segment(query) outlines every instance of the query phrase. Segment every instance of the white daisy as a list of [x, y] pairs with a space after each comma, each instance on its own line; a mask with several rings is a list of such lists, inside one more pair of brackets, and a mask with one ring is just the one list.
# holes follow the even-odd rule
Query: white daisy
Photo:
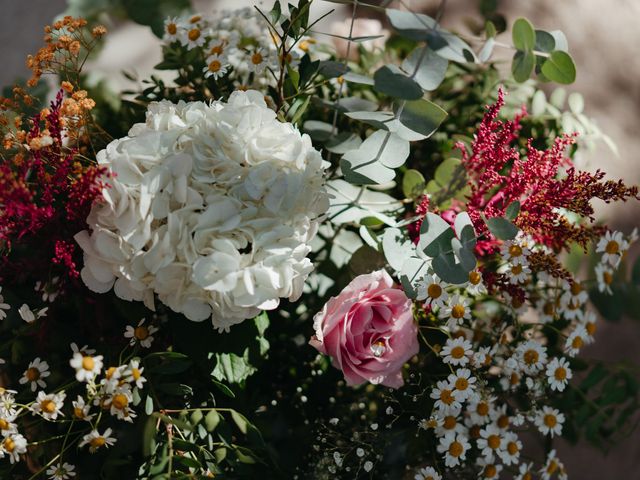
[[105, 402], [105, 406], [109, 406], [111, 415], [115, 416], [119, 419], [129, 422], [133, 422], [133, 418], [135, 418], [136, 414], [130, 406], [130, 404], [133, 400], [131, 391], [128, 385], [124, 384], [119, 388], [117, 388]]
[[249, 71], [253, 72], [258, 75], [261, 74], [268, 65], [269, 62], [268, 55], [262, 48], [259, 47], [249, 52], [249, 61], [248, 65], [249, 67]]
[[464, 435], [458, 434], [456, 435], [450, 435], [442, 437], [438, 446], [437, 447], [437, 451], [444, 454], [445, 464], [448, 467], [455, 467], [466, 460], [466, 453], [471, 447], [467, 439]]
[[565, 281], [563, 283], [563, 288], [564, 292], [559, 300], [564, 309], [564, 317], [570, 320], [577, 318], [581, 313], [581, 308], [588, 300], [588, 294], [584, 289], [581, 283], [576, 281], [570, 284], [569, 282]]
[[607, 231], [604, 236], [599, 241], [596, 247], [596, 253], [603, 253], [601, 260], [604, 263], [609, 263], [612, 267], [617, 267], [621, 259], [623, 253], [628, 247], [628, 242], [623, 238], [623, 234], [617, 231], [615, 232]]
[[473, 354], [472, 345], [470, 342], [463, 337], [459, 337], [452, 339], [447, 339], [445, 344], [440, 353], [444, 363], [450, 364], [456, 366], [466, 366], [469, 362], [469, 357]]
[[73, 411], [73, 415], [75, 419], [83, 421], [91, 421], [96, 414], [89, 414], [90, 406], [86, 404], [84, 398], [78, 394], [76, 401], [72, 401]]
[[594, 336], [596, 332], [597, 328], [597, 315], [592, 311], [586, 311], [580, 320], [580, 324], [584, 327], [587, 332], [588, 336], [588, 343], [594, 342]]
[[472, 361], [473, 366], [477, 368], [485, 367], [489, 367], [491, 365], [493, 357], [499, 345], [494, 345], [491, 347], [487, 346], [485, 347], [481, 347], [473, 354]]
[[140, 366], [140, 359], [132, 359], [127, 368], [124, 372], [124, 377], [127, 382], [133, 382], [139, 389], [143, 389], [143, 385], [146, 381], [146, 378], [142, 375], [144, 368]]
[[115, 437], [111, 437], [112, 429], [108, 427], [102, 435], [97, 430], [93, 430], [89, 433], [83, 436], [83, 438], [79, 444], [80, 448], [86, 445], [89, 445], [89, 452], [94, 453], [99, 449], [103, 447], [108, 447], [113, 445], [116, 441]]
[[506, 240], [501, 247], [501, 255], [504, 260], [514, 265], [521, 265], [528, 264], [527, 258], [530, 254], [530, 250], [525, 243], [517, 240]]
[[461, 408], [461, 403], [456, 398], [453, 393], [454, 387], [447, 381], [443, 380], [437, 382], [436, 386], [432, 390], [430, 396], [431, 398], [436, 400], [434, 407], [444, 413], [448, 412], [452, 410]]
[[198, 47], [202, 47], [205, 43], [206, 40], [205, 33], [199, 26], [195, 25], [189, 25], [180, 33], [179, 40], [183, 46], [187, 47], [188, 51]]
[[565, 351], [568, 355], [572, 357], [576, 356], [584, 345], [590, 343], [590, 337], [586, 329], [583, 325], [578, 325], [568, 337], [565, 343]]
[[31, 404], [30, 411], [35, 415], [40, 415], [47, 420], [55, 420], [60, 415], [64, 416], [64, 414], [60, 411], [64, 404], [64, 400], [67, 395], [63, 392], [46, 394], [44, 391], [39, 391], [35, 402]]
[[495, 397], [490, 397], [488, 398], [476, 398], [472, 401], [470, 401], [467, 407], [467, 412], [469, 413], [470, 417], [474, 424], [480, 425], [484, 425], [490, 421], [490, 413], [493, 407], [493, 402], [495, 401]]
[[534, 423], [542, 434], [554, 436], [555, 435], [561, 435], [563, 424], [565, 420], [565, 416], [556, 409], [548, 406], [543, 406], [542, 409], [537, 412], [534, 418]]
[[18, 412], [14, 410], [6, 411], [3, 408], [0, 412], [0, 433], [2, 436], [6, 436], [12, 433], [17, 433], [17, 425], [15, 422]]
[[489, 480], [494, 480], [500, 477], [500, 473], [503, 468], [503, 466], [492, 461], [487, 461], [482, 458], [477, 458], [477, 465], [483, 469], [479, 472], [478, 479]]
[[521, 372], [521, 368], [516, 358], [510, 357], [502, 364], [502, 371], [503, 375], [500, 381], [502, 387], [505, 391], [515, 389], [519, 386], [522, 378]]
[[530, 278], [531, 270], [525, 263], [519, 263], [514, 265], [509, 265], [507, 276], [511, 284], [521, 284], [526, 282]]
[[559, 312], [558, 311], [559, 302], [557, 300], [543, 297], [536, 304], [536, 309], [539, 316], [539, 322], [545, 324], [553, 322], [557, 317]]
[[512, 421], [512, 417], [508, 414], [507, 409], [508, 408], [506, 404], [502, 404], [501, 406], [493, 408], [490, 413], [490, 417], [492, 422], [496, 427], [502, 431], [506, 432], [511, 425]]
[[2, 287], [0, 287], [0, 320], [4, 320], [7, 316], [5, 310], [9, 310], [11, 308], [9, 304], [5, 303], [3, 295], [1, 295], [2, 289]]
[[9, 456], [11, 464], [18, 462], [21, 454], [26, 453], [27, 449], [27, 440], [22, 434], [14, 433], [5, 437], [0, 445], [0, 457]]
[[508, 432], [504, 434], [504, 439], [505, 447], [499, 454], [502, 461], [505, 465], [518, 465], [520, 457], [520, 453], [522, 449], [522, 442], [518, 438], [517, 434], [513, 432]]
[[9, 417], [17, 414], [15, 399], [15, 396], [18, 392], [14, 390], [10, 390], [0, 387], [0, 415]]
[[544, 466], [540, 470], [541, 476], [541, 480], [550, 480], [555, 474], [558, 480], [567, 479], [563, 464], [561, 463], [559, 459], [556, 455], [556, 449], [550, 451], [548, 455]]
[[483, 282], [482, 275], [478, 270], [474, 270], [469, 273], [469, 280], [465, 287], [468, 294], [475, 296], [483, 295], [487, 294], [487, 289]]
[[442, 480], [441, 475], [432, 467], [424, 467], [419, 470], [419, 472], [414, 476], [414, 480]]
[[471, 317], [471, 314], [469, 306], [470, 303], [468, 298], [456, 294], [449, 298], [446, 306], [442, 307], [439, 312], [439, 317], [447, 320], [447, 324], [450, 329], [452, 329], [457, 325], [461, 325], [465, 319], [470, 321]]
[[522, 368], [525, 373], [530, 375], [534, 375], [540, 371], [544, 366], [547, 360], [546, 348], [538, 342], [534, 340], [529, 340], [519, 344], [516, 349], [516, 357]]
[[70, 361], [70, 366], [76, 370], [76, 380], [80, 382], [88, 382], [94, 379], [98, 375], [100, 374], [103, 366], [103, 356], [101, 355], [96, 356], [84, 355], [81, 353], [75, 353]]
[[159, 329], [152, 325], [145, 325], [145, 318], [141, 319], [136, 327], [128, 325], [124, 333], [124, 338], [130, 338], [130, 345], [134, 346], [137, 342], [144, 348], [150, 348], [154, 338], [153, 335]]
[[600, 263], [595, 267], [595, 271], [598, 284], [598, 290], [601, 292], [606, 293], [610, 295], [613, 293], [611, 288], [614, 278], [614, 272], [613, 268], [605, 263]]
[[63, 463], [59, 463], [50, 467], [46, 472], [51, 480], [67, 480], [71, 478], [76, 476], [75, 470], [75, 466], [71, 464], [65, 462]]
[[444, 282], [435, 274], [427, 274], [417, 287], [417, 300], [428, 302], [432, 309], [444, 307], [445, 303], [448, 299], [448, 295], [446, 289], [449, 285]]
[[533, 480], [533, 463], [531, 462], [529, 463], [524, 463], [520, 464], [519, 468], [518, 473], [514, 478], [514, 480]]
[[461, 411], [460, 407], [455, 409], [451, 409], [445, 413], [441, 412], [436, 412], [437, 421], [437, 425], [434, 429], [435, 434], [439, 437], [458, 433], [466, 435], [467, 429], [462, 420], [463, 420], [460, 416]]
[[528, 311], [529, 306], [526, 301], [526, 298], [522, 299], [517, 296], [512, 296], [507, 292], [502, 292], [503, 296], [504, 296], [506, 305], [510, 307], [516, 315], [521, 315]]
[[47, 361], [41, 361], [39, 357], [38, 357], [31, 361], [28, 367], [23, 374], [23, 376], [19, 379], [19, 383], [22, 384], [30, 383], [30, 387], [32, 392], [36, 391], [38, 387], [42, 388], [46, 388], [46, 383], [43, 379], [50, 375], [49, 367]]
[[466, 368], [458, 368], [454, 374], [450, 374], [447, 379], [450, 385], [454, 386], [453, 396], [461, 403], [472, 397], [475, 393], [475, 388], [476, 378], [471, 375], [471, 371]]
[[184, 24], [175, 17], [168, 17], [164, 22], [164, 28], [163, 41], [167, 43], [172, 43], [179, 40], [185, 29]]
[[229, 65], [225, 63], [226, 59], [218, 55], [210, 55], [206, 60], [206, 65], [203, 69], [204, 74], [205, 78], [213, 76], [215, 80], [217, 80], [225, 76], [228, 70]]
[[88, 345], [83, 345], [85, 346], [79, 348], [75, 342], [71, 342], [73, 343], [70, 343], [70, 347], [73, 353], [80, 353], [84, 355], [93, 355], [97, 352], [96, 351], [95, 349], [90, 349], [89, 350]]
[[572, 372], [566, 359], [564, 358], [553, 358], [547, 366], [546, 373], [551, 390], [556, 390], [562, 393], [572, 376]]
[[489, 424], [480, 430], [480, 438], [477, 439], [477, 446], [481, 454], [487, 462], [493, 462], [497, 455], [501, 455], [503, 450], [506, 448], [506, 443], [503, 437], [504, 433], [494, 424]]
[[100, 384], [104, 389], [105, 393], [111, 394], [117, 389], [120, 384], [120, 381], [124, 373], [126, 366], [122, 366], [116, 367], [113, 366], [106, 369], [104, 378], [101, 380]]

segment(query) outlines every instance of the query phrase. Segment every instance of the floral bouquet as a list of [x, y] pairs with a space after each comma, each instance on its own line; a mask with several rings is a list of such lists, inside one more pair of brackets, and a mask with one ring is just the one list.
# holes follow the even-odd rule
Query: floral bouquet
[[632, 432], [640, 403], [640, 384], [633, 366], [587, 361], [579, 353], [597, 338], [597, 324], [623, 314], [638, 317], [640, 262], [629, 268], [626, 254], [638, 233], [613, 231], [595, 219], [595, 202], [639, 200], [638, 187], [578, 168], [580, 152], [607, 138], [583, 112], [583, 98], [556, 85], [573, 83], [577, 72], [564, 34], [537, 29], [523, 17], [510, 24], [489, 6], [461, 34], [444, 29], [445, 2], [430, 16], [389, 1], [329, 0], [349, 16], [327, 29], [325, 15], [315, 15], [310, 0], [195, 15], [182, 0], [158, 2], [118, 2], [117, 13], [153, 29], [163, 58], [148, 77], [136, 78], [138, 87], [118, 93], [90, 80], [83, 68], [100, 49], [108, 30], [93, 21], [113, 7], [107, 2], [45, 27], [45, 46], [26, 61], [34, 76], [2, 97], [0, 184], [0, 336], [0, 477], [19, 479], [195, 478], [562, 479], [569, 475], [553, 446], [559, 437], [606, 447]]

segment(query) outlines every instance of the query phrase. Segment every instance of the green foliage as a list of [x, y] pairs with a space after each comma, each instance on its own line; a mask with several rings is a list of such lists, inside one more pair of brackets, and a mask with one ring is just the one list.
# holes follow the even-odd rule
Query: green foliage
[[496, 238], [503, 240], [511, 240], [515, 238], [519, 230], [508, 218], [498, 217], [494, 217], [486, 219], [486, 223], [489, 230]]
[[164, 20], [168, 17], [178, 16], [189, 10], [191, 5], [189, 0], [121, 0], [123, 8], [130, 19], [142, 25], [149, 26], [156, 36], [162, 37]]
[[423, 91], [420, 85], [410, 78], [405, 75], [396, 65], [386, 65], [377, 70], [374, 74], [374, 87], [379, 92], [392, 97], [408, 100], [415, 100], [420, 99], [423, 95]]
[[570, 55], [563, 51], [558, 50], [551, 52], [549, 57], [542, 65], [541, 70], [545, 77], [560, 84], [570, 84], [574, 82], [576, 77], [576, 68]]

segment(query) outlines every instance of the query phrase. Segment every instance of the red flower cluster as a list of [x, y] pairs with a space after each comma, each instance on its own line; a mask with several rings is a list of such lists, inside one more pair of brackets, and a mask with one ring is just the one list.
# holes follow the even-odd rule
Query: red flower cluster
[[[77, 150], [65, 147], [64, 127], [69, 124], [61, 112], [64, 98], [62, 89], [55, 100], [30, 122], [30, 130], [18, 132], [16, 140], [4, 146], [8, 154], [0, 164], [0, 244], [6, 252], [2, 257], [2, 269], [0, 273], [2, 280], [35, 272], [49, 273], [51, 264], [61, 265], [69, 276], [78, 277], [75, 256], [79, 255], [72, 239], [74, 234], [85, 228], [85, 221], [94, 200], [101, 195], [103, 184], [99, 179], [105, 172], [103, 168], [92, 165], [84, 165], [78, 159]], [[28, 252], [47, 252], [45, 258], [29, 258], [24, 262], [14, 258], [15, 251]]]
[[494, 240], [481, 217], [504, 217], [507, 206], [518, 200], [522, 207], [515, 221], [516, 225], [540, 243], [557, 250], [566, 248], [572, 241], [584, 246], [603, 233], [600, 227], [573, 224], [562, 214], [563, 210], [573, 212], [592, 222], [594, 210], [591, 201], [596, 197], [606, 202], [638, 198], [638, 187], [625, 187], [622, 181], [603, 181], [604, 173], [598, 170], [594, 174], [576, 171], [565, 151], [575, 140], [575, 135], [566, 135], [556, 138], [549, 149], [541, 151], [532, 146], [533, 140], [529, 139], [526, 156], [522, 157], [517, 147], [513, 145], [521, 127], [520, 120], [527, 114], [524, 110], [512, 120], [502, 121], [496, 119], [504, 103], [504, 93], [500, 89], [497, 103], [489, 107], [477, 130], [469, 153], [462, 143], [456, 146], [462, 151], [462, 162], [465, 167], [471, 192], [466, 207], [478, 234], [485, 236], [489, 241]]

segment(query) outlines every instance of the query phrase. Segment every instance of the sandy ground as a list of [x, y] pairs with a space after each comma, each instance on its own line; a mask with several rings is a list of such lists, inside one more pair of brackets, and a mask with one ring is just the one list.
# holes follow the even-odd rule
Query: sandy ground
[[[568, 90], [584, 93], [587, 114], [594, 118], [619, 147], [620, 155], [616, 158], [604, 145], [587, 158], [589, 169], [602, 168], [613, 177], [624, 178], [628, 184], [638, 183], [640, 176], [640, 139], [638, 123], [640, 119], [640, 57], [636, 52], [640, 41], [640, 0], [614, 0], [604, 3], [597, 0], [502, 0], [502, 11], [510, 17], [526, 16], [540, 29], [563, 29], [569, 40], [570, 49], [578, 67], [578, 80]], [[2, 0], [3, 14], [0, 20], [0, 57], [3, 67], [0, 71], [0, 85], [10, 84], [16, 77], [29, 75], [24, 64], [25, 54], [35, 52], [41, 43], [42, 27], [66, 7], [64, 0]], [[640, 478], [640, 430], [607, 456], [585, 445], [572, 449], [562, 444], [560, 449], [572, 478], [583, 480]], [[151, 33], [145, 28], [134, 25], [114, 25], [109, 37], [110, 41], [95, 67], [121, 86], [118, 72], [133, 65], [140, 71], [146, 71], [160, 59], [160, 48]], [[584, 356], [610, 360], [628, 360], [640, 365], [640, 336], [637, 322], [626, 320], [615, 324], [603, 324], [599, 333], [599, 341], [586, 352]], [[639, 224], [640, 204], [600, 208], [613, 226], [628, 231]], [[193, 3], [202, 11], [228, 6], [253, 5], [252, 0], [197, 0]], [[471, 10], [469, 0], [450, 0], [445, 17], [475, 15], [475, 1]], [[411, 0], [414, 8], [421, 4], [434, 5], [436, 0]], [[321, 10], [329, 5], [319, 1]]]

